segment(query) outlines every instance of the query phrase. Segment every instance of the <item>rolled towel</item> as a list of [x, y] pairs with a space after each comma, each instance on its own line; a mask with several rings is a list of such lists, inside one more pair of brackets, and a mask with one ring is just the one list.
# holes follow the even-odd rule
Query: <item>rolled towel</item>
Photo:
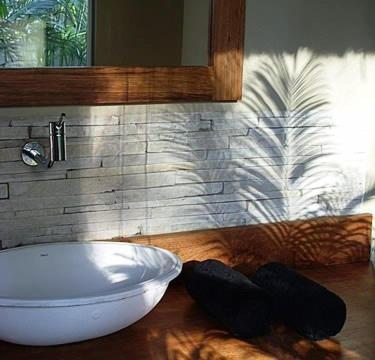
[[194, 300], [210, 315], [217, 320], [234, 336], [244, 339], [248, 339], [270, 333], [271, 313], [270, 315], [271, 304], [269, 299], [265, 292], [251, 282], [248, 278], [217, 260], [207, 260], [202, 262], [191, 262], [184, 265], [183, 277], [187, 290]]
[[301, 335], [312, 340], [321, 340], [338, 334], [342, 329], [346, 320], [346, 306], [343, 300], [338, 296], [324, 287], [289, 268], [279, 263], [270, 263], [258, 269], [250, 279], [256, 284], [267, 292], [271, 296], [274, 312], [285, 324], [291, 326]]

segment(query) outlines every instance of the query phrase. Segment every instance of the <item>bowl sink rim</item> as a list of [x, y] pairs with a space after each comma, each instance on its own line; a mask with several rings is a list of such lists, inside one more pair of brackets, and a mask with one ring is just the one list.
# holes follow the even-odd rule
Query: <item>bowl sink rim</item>
[[0, 250], [0, 261], [2, 255], [12, 252], [16, 252], [31, 248], [42, 248], [66, 245], [73, 246], [84, 245], [88, 246], [97, 244], [122, 246], [127, 247], [134, 247], [152, 249], [169, 257], [172, 261], [172, 265], [168, 271], [162, 273], [155, 277], [136, 284], [127, 286], [123, 288], [106, 292], [101, 295], [97, 295], [77, 297], [72, 297], [64, 299], [59, 298], [37, 299], [26, 299], [10, 297], [0, 297], [0, 307], [25, 308], [42, 308], [63, 307], [91, 305], [101, 303], [118, 301], [141, 295], [151, 289], [166, 286], [182, 272], [182, 260], [175, 254], [162, 248], [146, 245], [133, 243], [109, 241], [77, 241], [75, 242], [62, 242], [28, 245], [10, 249]]

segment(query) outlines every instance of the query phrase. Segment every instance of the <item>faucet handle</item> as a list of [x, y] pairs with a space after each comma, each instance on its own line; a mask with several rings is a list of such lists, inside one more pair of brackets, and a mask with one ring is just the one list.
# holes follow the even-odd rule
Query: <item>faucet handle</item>
[[49, 160], [46, 156], [44, 148], [39, 143], [35, 142], [30, 142], [25, 144], [22, 148], [22, 154], [21, 152], [22, 159], [25, 164], [29, 166], [35, 166], [33, 167], [40, 165], [44, 166], [48, 166]]

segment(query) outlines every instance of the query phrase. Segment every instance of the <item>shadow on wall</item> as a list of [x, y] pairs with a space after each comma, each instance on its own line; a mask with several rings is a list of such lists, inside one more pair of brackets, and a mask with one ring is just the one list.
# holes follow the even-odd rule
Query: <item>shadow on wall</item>
[[[294, 219], [326, 215], [340, 215], [352, 212], [362, 202], [363, 192], [363, 182], [343, 169], [341, 164], [348, 159], [340, 159], [341, 144], [337, 139], [337, 126], [332, 119], [329, 88], [319, 59], [305, 51], [299, 51], [295, 56], [289, 57], [275, 55], [263, 61], [252, 75], [252, 81], [245, 85], [244, 101], [252, 112], [260, 115], [259, 128], [255, 130], [263, 141], [263, 146], [251, 150], [255, 153], [264, 154], [270, 159], [282, 159], [278, 178], [282, 180], [280, 188], [286, 199], [284, 203], [286, 219]], [[263, 178], [273, 178], [267, 172]], [[275, 155], [275, 148], [277, 152], [278, 158]]]
[[[343, 55], [350, 50], [369, 52], [375, 50], [375, 43], [370, 31], [370, 13], [374, 6], [370, 1], [334, 0], [330, 1], [268, 0], [262, 1], [248, 0], [247, 21], [247, 51], [249, 58], [259, 53], [264, 54], [254, 69], [250, 69], [244, 87], [243, 113], [234, 112], [236, 106], [219, 104], [206, 106], [209, 111], [216, 109], [221, 113], [194, 112], [194, 105], [180, 105], [168, 107], [168, 113], [157, 114], [151, 106], [147, 108], [147, 119], [132, 120], [125, 111], [120, 120], [119, 160], [104, 159], [101, 171], [105, 176], [114, 175], [117, 183], [108, 185], [113, 191], [115, 213], [108, 213], [108, 234], [114, 229], [121, 235], [161, 233], [212, 227], [234, 226], [263, 222], [273, 222], [300, 218], [351, 213], [362, 203], [363, 193], [362, 174], [353, 175], [340, 166], [348, 159], [338, 157], [341, 149], [335, 145], [336, 129], [331, 118], [330, 87], [323, 75], [319, 54]], [[103, 228], [101, 223], [97, 228], [92, 224], [83, 230], [93, 232]], [[301, 47], [308, 47], [310, 52], [300, 51]]]
[[[304, 1], [300, 0], [247, 0], [247, 52], [243, 103], [237, 104], [195, 104], [169, 105], [158, 114], [158, 106], [109, 108], [112, 110], [91, 108], [67, 109], [66, 113], [79, 112], [69, 120], [69, 162], [56, 165], [52, 172], [40, 174], [25, 168], [19, 161], [19, 147], [27, 136], [27, 126], [32, 126], [32, 138], [47, 140], [47, 120], [12, 120], [3, 133], [7, 140], [13, 133], [17, 141], [3, 147], [12, 147], [11, 156], [1, 167], [1, 183], [10, 183], [10, 198], [2, 203], [3, 218], [1, 234], [6, 246], [25, 242], [26, 236], [33, 242], [71, 240], [98, 240], [118, 236], [139, 235], [287, 220], [298, 218], [351, 213], [362, 204], [362, 198], [373, 196], [374, 190], [363, 191], [363, 178], [355, 148], [348, 148], [346, 154], [340, 154], [343, 148], [335, 145], [338, 131], [329, 112], [337, 108], [337, 96], [331, 96], [329, 83], [325, 78], [326, 63], [319, 53], [340, 55], [352, 49], [365, 54], [375, 49], [370, 18], [375, 5], [371, 1], [359, 0]], [[347, 154], [354, 155], [355, 174], [341, 165], [349, 163]], [[59, 114], [62, 109], [37, 109], [35, 114]], [[13, 213], [22, 218], [23, 225], [18, 224]], [[309, 51], [300, 51], [302, 46], [307, 46]], [[344, 68], [351, 66], [349, 59]]]
[[[373, 15], [375, 11], [375, 2], [371, 0], [319, 0], [315, 1], [305, 0], [266, 0], [262, 1], [254, 0], [247, 0], [247, 35], [246, 54], [248, 58], [260, 55], [267, 57], [277, 54], [282, 56], [297, 54], [301, 48], [306, 48], [318, 57], [323, 59], [329, 67], [331, 81], [335, 82], [335, 103], [332, 107], [336, 113], [335, 121], [341, 122], [340, 115], [349, 122], [362, 118], [361, 124], [369, 128], [369, 133], [373, 131], [371, 114], [372, 100], [369, 95], [373, 92], [372, 58], [375, 52], [375, 30], [373, 19]], [[356, 190], [351, 201], [346, 200], [338, 193], [340, 185], [347, 173], [343, 171], [336, 190], [320, 196], [321, 203], [325, 202], [327, 206], [327, 214], [336, 213], [331, 207], [352, 209], [362, 202], [368, 204], [366, 208], [372, 210], [371, 202], [373, 198], [374, 186], [372, 169], [370, 167], [367, 171], [367, 183], [361, 191]], [[374, 147], [369, 142], [370, 154], [374, 152]], [[352, 134], [358, 133], [358, 128], [350, 130]], [[357, 159], [357, 168], [362, 165]], [[351, 141], [349, 134], [346, 141]], [[248, 83], [252, 81], [249, 74]], [[352, 181], [349, 177], [345, 183]], [[341, 161], [346, 161], [344, 156]]]
[[[181, 122], [178, 134], [162, 134], [164, 151], [172, 153], [178, 183], [190, 186], [203, 194], [210, 186], [223, 184], [223, 189], [214, 195], [182, 198], [176, 207], [162, 210], [170, 223], [182, 215], [202, 217], [202, 224], [193, 223], [193, 228], [222, 227], [261, 223], [271, 223], [289, 220], [356, 213], [362, 206], [364, 174], [358, 167], [358, 163], [350, 164], [355, 170], [346, 167], [349, 160], [341, 153], [342, 145], [337, 139], [339, 130], [331, 115], [330, 88], [325, 78], [323, 68], [319, 58], [308, 51], [300, 50], [294, 55], [270, 55], [258, 62], [257, 67], [249, 76], [250, 81], [244, 84], [244, 102], [247, 112], [202, 113], [201, 125], [210, 120], [211, 126], [193, 132], [188, 122]], [[354, 259], [367, 257], [368, 247], [349, 242], [368, 227], [368, 222], [349, 229], [344, 235], [326, 231], [306, 231], [302, 223], [293, 233], [294, 245], [302, 249], [303, 256], [299, 259], [290, 259], [282, 240], [285, 236], [286, 229], [276, 224], [262, 237], [262, 244], [255, 242], [248, 233], [242, 237], [248, 239], [248, 250], [239, 255], [238, 244], [218, 234], [209, 246], [211, 253], [230, 256], [229, 263], [259, 266], [264, 252], [271, 253], [273, 258], [285, 262], [297, 261], [301, 264], [319, 263], [323, 258], [325, 263], [334, 263], [343, 253]], [[148, 156], [154, 157], [157, 143], [148, 143]], [[172, 230], [190, 230], [187, 222]], [[364, 155], [353, 148], [348, 150], [359, 158]], [[304, 244], [305, 238], [312, 239], [313, 244]], [[169, 113], [170, 118], [176, 121], [176, 114]], [[186, 112], [186, 107], [181, 105], [180, 113]], [[147, 225], [146, 232], [154, 232]], [[193, 158], [199, 154], [200, 158]]]
[[375, 3], [371, 0], [317, 0], [313, 1], [307, 0], [261, 0], [247, 0], [247, 33], [252, 35], [251, 42], [249, 38], [249, 49], [251, 54], [264, 53], [270, 54], [275, 53], [285, 53], [294, 54], [302, 47], [308, 48], [315, 53], [320, 55], [325, 54], [344, 55], [347, 51], [375, 52], [375, 29], [373, 25], [373, 15], [375, 11]]
[[[253, 73], [251, 83], [245, 85], [245, 92], [244, 101], [252, 112], [259, 115], [257, 128], [251, 130], [257, 141], [249, 141], [245, 144], [253, 155], [254, 165], [259, 165], [259, 169], [256, 175], [259, 180], [259, 185], [251, 184], [245, 190], [249, 192], [262, 193], [264, 183], [271, 182], [281, 196], [281, 200], [265, 202], [255, 202], [253, 211], [262, 213], [268, 221], [274, 221], [295, 219], [311, 215], [317, 215], [318, 209], [314, 209], [310, 206], [317, 206], [316, 199], [317, 194], [312, 190], [320, 188], [327, 184], [318, 184], [328, 171], [332, 171], [332, 164], [326, 161], [331, 153], [322, 151], [323, 146], [330, 143], [330, 124], [328, 114], [328, 90], [321, 73], [320, 63], [312, 56], [301, 62], [297, 54], [289, 65], [284, 57], [275, 55], [262, 62], [257, 70]], [[265, 167], [262, 163], [266, 157], [269, 163]], [[282, 213], [275, 213], [275, 209], [282, 209]]]
[[[273, 222], [329, 215], [342, 215], [353, 212], [361, 203], [363, 195], [358, 195], [358, 190], [362, 185], [362, 178], [353, 178], [344, 171], [337, 156], [339, 149], [335, 143], [335, 128], [330, 117], [329, 88], [324, 78], [319, 60], [305, 51], [301, 51], [293, 57], [277, 55], [271, 56], [260, 63], [256, 71], [251, 72], [251, 82], [245, 84], [243, 101], [247, 108], [247, 113], [224, 113], [217, 115], [203, 114], [204, 120], [211, 120], [211, 129], [192, 134], [185, 125], [185, 132], [165, 139], [165, 150], [174, 151], [174, 161], [181, 164], [185, 159], [181, 154], [194, 154], [198, 140], [190, 137], [200, 137], [202, 149], [209, 149], [205, 160], [200, 162], [193, 159], [188, 168], [178, 172], [177, 181], [182, 184], [194, 184], [198, 187], [210, 186], [216, 182], [223, 182], [223, 190], [215, 197], [200, 198], [206, 214], [210, 214], [210, 227], [245, 225], [250, 223]], [[153, 146], [149, 146], [149, 151], [153, 151]]]
[[[331, 112], [336, 104], [331, 104], [330, 85], [325, 77], [320, 55], [342, 55], [352, 50], [363, 54], [375, 51], [371, 14], [375, 8], [375, 4], [369, 0], [352, 1], [348, 0], [316, 1], [287, 0], [283, 1], [271, 0], [259, 1], [247, 0], [247, 54], [244, 93], [242, 108], [247, 113], [235, 113], [236, 106], [211, 105], [209, 109], [219, 109], [221, 116], [202, 113], [202, 121], [211, 120], [211, 129], [206, 129], [199, 134], [201, 143], [209, 144], [206, 158], [192, 159], [186, 168], [176, 166], [178, 182], [182, 184], [194, 184], [204, 190], [210, 183], [223, 182], [223, 190], [214, 197], [201, 197], [199, 206], [205, 208], [204, 213], [207, 219], [201, 219], [205, 227], [233, 226], [261, 222], [270, 222], [329, 215], [345, 215], [358, 211], [366, 194], [364, 187], [364, 170], [362, 165], [357, 173], [353, 172], [364, 154], [354, 148], [348, 150], [352, 159], [341, 153], [343, 144], [338, 144], [337, 118], [333, 118]], [[188, 153], [197, 154], [195, 134], [186, 126], [179, 135], [164, 139], [166, 150], [172, 152], [176, 163], [182, 163]], [[180, 105], [177, 110], [181, 113], [191, 112], [194, 107], [187, 105]], [[183, 199], [181, 206], [190, 201]], [[200, 215], [201, 210], [196, 210], [196, 216]], [[175, 216], [178, 210], [171, 214]]]

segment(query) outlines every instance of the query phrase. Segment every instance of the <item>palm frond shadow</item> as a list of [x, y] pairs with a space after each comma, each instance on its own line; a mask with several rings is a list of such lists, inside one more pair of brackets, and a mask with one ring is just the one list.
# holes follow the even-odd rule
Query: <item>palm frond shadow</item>
[[[316, 204], [316, 194], [310, 196], [308, 191], [302, 196], [303, 191], [322, 178], [326, 170], [323, 160], [331, 154], [322, 152], [322, 144], [329, 143], [329, 135], [326, 130], [331, 126], [326, 115], [329, 108], [328, 94], [327, 87], [323, 79], [320, 66], [315, 58], [311, 57], [300, 66], [298, 57], [291, 68], [282, 56], [274, 56], [265, 61], [253, 75], [250, 83], [245, 85], [246, 102], [251, 112], [259, 115], [257, 126], [250, 131], [249, 141], [244, 144], [244, 148], [252, 155], [251, 161], [256, 168], [246, 168], [252, 179], [237, 190], [249, 199], [248, 212], [259, 222], [278, 222], [306, 217], [307, 212], [311, 216], [311, 208]], [[273, 233], [268, 234], [276, 252], [284, 248], [282, 231], [279, 232], [273, 228]]]
[[[258, 222], [275, 222], [344, 214], [362, 201], [363, 195], [348, 201], [348, 197], [342, 194], [342, 185], [351, 187], [351, 180], [331, 158], [333, 153], [322, 150], [322, 146], [333, 142], [332, 135], [328, 132], [331, 126], [327, 114], [329, 110], [328, 91], [322, 76], [320, 66], [313, 56], [305, 62], [303, 66], [297, 69], [298, 55], [291, 70], [281, 56], [274, 56], [264, 63], [254, 75], [253, 80], [246, 88], [248, 105], [252, 112], [265, 115], [259, 118], [258, 128], [253, 130], [262, 143], [247, 142], [247, 148], [251, 154], [255, 154], [255, 158], [266, 156], [270, 159], [281, 159], [281, 165], [276, 172], [272, 172], [264, 166], [252, 172], [257, 181], [249, 182], [249, 186], [240, 190], [249, 194], [249, 212], [256, 215]], [[355, 261], [366, 258], [369, 251], [368, 245], [357, 242], [359, 236], [365, 235], [369, 225], [366, 221], [349, 231], [334, 233], [334, 228], [318, 229], [314, 227], [307, 232], [303, 225], [288, 234], [290, 244], [285, 244], [285, 231], [280, 224], [268, 228], [273, 230], [267, 233], [264, 241], [269, 243], [269, 249], [274, 251], [274, 260], [304, 266], [339, 263], [343, 258]], [[221, 245], [229, 252], [236, 253], [233, 242], [222, 241]], [[275, 194], [280, 193], [280, 197], [270, 198], [269, 188], [263, 184], [272, 184]], [[335, 178], [336, 186], [325, 189], [328, 177]], [[283, 251], [289, 247], [293, 253], [293, 260], [287, 254], [283, 257]], [[244, 260], [245, 268], [250, 266], [249, 259]], [[260, 262], [263, 257], [258, 255], [254, 261]], [[242, 264], [238, 257], [233, 263]], [[259, 195], [265, 197], [265, 201], [259, 200]]]
[[[323, 113], [327, 111], [328, 104], [326, 87], [322, 79], [319, 63], [313, 57], [306, 61], [301, 68], [297, 69], [297, 58], [292, 69], [288, 67], [285, 60], [280, 56], [275, 56], [262, 64], [252, 77], [251, 83], [245, 85], [247, 97], [246, 101], [250, 110], [256, 114], [264, 114], [259, 117], [258, 127], [252, 129], [252, 136], [256, 141], [249, 141], [246, 145], [248, 152], [254, 154], [253, 162], [259, 165], [259, 171], [253, 173], [258, 181], [250, 183], [248, 187], [244, 187], [240, 191], [250, 193], [250, 202], [249, 211], [254, 213], [257, 218], [264, 222], [282, 221], [300, 217], [306, 213], [306, 209], [315, 199], [304, 198], [303, 203], [296, 208], [296, 201], [292, 201], [293, 192], [302, 192], [305, 183], [320, 177], [323, 172], [319, 164], [324, 157], [328, 155], [321, 152], [321, 144], [328, 141], [326, 132], [318, 130], [326, 129], [329, 125]], [[259, 195], [265, 199], [276, 199], [272, 201], [257, 201]], [[261, 159], [268, 158], [266, 165]], [[274, 195], [270, 196], [271, 188]], [[263, 187], [267, 183], [273, 187], [269, 186]], [[298, 181], [298, 186], [293, 186]]]
[[164, 340], [165, 344], [166, 353], [164, 353], [165, 358], [172, 360], [196, 360], [200, 359], [209, 360], [230, 360], [230, 351], [235, 345], [236, 349], [236, 358], [245, 359], [256, 357], [263, 358], [268, 358], [272, 357], [290, 359], [323, 359], [335, 360], [342, 358], [342, 350], [340, 344], [337, 340], [331, 339], [321, 342], [307, 341], [297, 334], [281, 325], [274, 325], [272, 335], [261, 337], [246, 341], [242, 340], [234, 340], [232, 336], [222, 329], [221, 325], [214, 320], [208, 317], [195, 303], [185, 314], [188, 323], [191, 316], [196, 317], [201, 312], [197, 329], [206, 329], [199, 337], [196, 336], [193, 328], [189, 329], [175, 327], [169, 330]]
[[[245, 264], [247, 268], [255, 268], [271, 258], [294, 265], [295, 248], [300, 248], [303, 255], [299, 262], [315, 264], [321, 253], [326, 251], [325, 264], [333, 263], [344, 253], [350, 252], [353, 258], [361, 258], [365, 249], [354, 241], [350, 247], [348, 242], [354, 234], [338, 234], [332, 247], [322, 232], [319, 239], [312, 238], [312, 234], [297, 234], [287, 243], [289, 228], [282, 223], [292, 220], [345, 214], [344, 210], [352, 205], [347, 195], [342, 193], [342, 186], [350, 187], [351, 181], [334, 158], [335, 154], [330, 145], [335, 145], [334, 128], [330, 116], [329, 88], [319, 61], [312, 54], [308, 57], [297, 54], [292, 61], [280, 55], [271, 56], [261, 63], [245, 85], [244, 100], [251, 114], [257, 114], [257, 120], [245, 120], [249, 126], [247, 134], [231, 134], [228, 150], [218, 157], [216, 166], [207, 166], [204, 170], [192, 168], [179, 174], [181, 182], [191, 183], [204, 188], [208, 182], [224, 182], [224, 187], [221, 195], [229, 202], [242, 201], [247, 205], [230, 213], [224, 208], [219, 209], [206, 198], [201, 203], [210, 219], [206, 227], [224, 227], [273, 222], [273, 226], [265, 227], [262, 233], [262, 245], [258, 237], [245, 232], [246, 241], [242, 238], [237, 241], [229, 236], [218, 233], [213, 242], [204, 246], [219, 258], [225, 258], [233, 267]], [[190, 136], [188, 131], [179, 139], [174, 138], [170, 145], [171, 149], [177, 149], [176, 160], [180, 151], [188, 153], [193, 151], [185, 136]], [[204, 135], [207, 141], [212, 141], [209, 130]], [[365, 231], [369, 224], [363, 224], [358, 231]], [[212, 148], [223, 149], [223, 144], [218, 144]], [[308, 249], [312, 240], [316, 248]], [[263, 249], [268, 249], [266, 256]], [[237, 126], [233, 123], [233, 131]]]

